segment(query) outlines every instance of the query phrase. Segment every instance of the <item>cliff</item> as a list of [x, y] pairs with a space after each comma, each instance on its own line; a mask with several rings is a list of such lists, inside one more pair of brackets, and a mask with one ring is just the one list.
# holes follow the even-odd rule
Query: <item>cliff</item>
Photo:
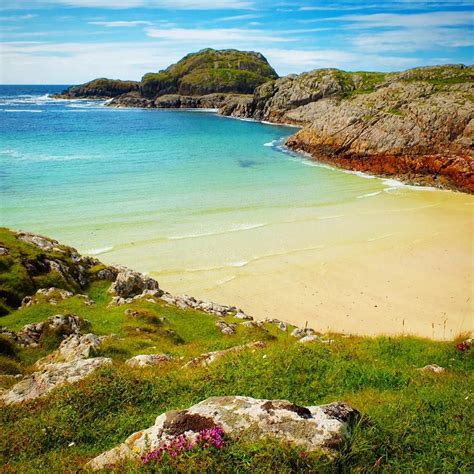
[[474, 68], [461, 65], [449, 65], [413, 69], [398, 73], [349, 73], [333, 69], [323, 69], [270, 81], [257, 88], [252, 98], [238, 98], [223, 105], [219, 111], [225, 115], [301, 125], [302, 129], [287, 140], [287, 147], [308, 153], [315, 159], [348, 169], [401, 178], [411, 183], [426, 184], [474, 193], [474, 102]]

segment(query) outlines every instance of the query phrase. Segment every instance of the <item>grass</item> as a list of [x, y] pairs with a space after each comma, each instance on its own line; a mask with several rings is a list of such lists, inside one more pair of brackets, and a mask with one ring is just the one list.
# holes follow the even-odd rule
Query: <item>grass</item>
[[[107, 292], [110, 282], [96, 281], [83, 291], [96, 302], [92, 307], [75, 297], [62, 301], [55, 306], [45, 303], [14, 311], [0, 318], [0, 325], [17, 330], [27, 323], [39, 321], [58, 313], [75, 313], [91, 322], [90, 331], [99, 334], [116, 334], [103, 344], [98, 355], [112, 357], [113, 364], [72, 385], [57, 388], [46, 397], [17, 406], [2, 407], [0, 411], [0, 463], [3, 472], [76, 472], [91, 458], [121, 442], [132, 433], [152, 425], [157, 415], [169, 410], [186, 408], [210, 396], [243, 395], [259, 398], [284, 399], [306, 406], [343, 400], [357, 408], [363, 415], [341, 451], [331, 458], [318, 453], [309, 454], [290, 444], [269, 440], [254, 442], [244, 436], [227, 442], [225, 449], [212, 451], [196, 450], [174, 459], [164, 459], [159, 466], [141, 466], [131, 463], [117, 467], [116, 472], [214, 472], [221, 473], [363, 472], [472, 472], [473, 394], [474, 361], [471, 350], [460, 352], [453, 342], [438, 342], [411, 337], [385, 337], [369, 338], [328, 335], [333, 341], [330, 345], [319, 342], [303, 345], [274, 325], [266, 324], [266, 330], [240, 327], [234, 336], [222, 335], [215, 326], [216, 317], [192, 310], [183, 310], [160, 303], [136, 302], [131, 305], [108, 307], [111, 297]], [[36, 348], [22, 349], [1, 339], [0, 373], [28, 373], [36, 360], [55, 349], [50, 340]], [[257, 340], [266, 340], [266, 349], [251, 349], [227, 355], [207, 368], [181, 369], [184, 362], [202, 353]], [[125, 359], [142, 353], [167, 353], [173, 356], [172, 362], [157, 367], [134, 370], [124, 364]], [[441, 375], [420, 372], [418, 368], [434, 363], [449, 369]], [[13, 381], [1, 379], [0, 385], [7, 389]]]

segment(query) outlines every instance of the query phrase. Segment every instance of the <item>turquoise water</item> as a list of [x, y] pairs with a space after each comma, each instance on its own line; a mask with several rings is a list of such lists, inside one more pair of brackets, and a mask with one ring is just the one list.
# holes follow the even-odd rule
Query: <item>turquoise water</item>
[[[0, 86], [1, 145], [0, 149], [1, 225], [50, 235], [91, 254], [103, 255], [105, 259], [120, 260], [120, 250], [128, 249], [124, 263], [134, 264], [133, 248], [143, 261], [143, 251], [149, 252], [154, 264], [137, 264], [148, 271], [164, 272], [203, 265], [197, 257], [216, 254], [216, 261], [211, 264], [239, 262], [256, 255], [250, 244], [237, 250], [232, 248], [215, 249], [204, 237], [232, 233], [244, 233], [249, 230], [305, 219], [310, 215], [331, 215], [331, 206], [351, 201], [386, 188], [381, 180], [369, 179], [317, 166], [301, 157], [285, 152], [281, 145], [284, 138], [295, 132], [294, 128], [234, 120], [203, 111], [112, 109], [93, 101], [54, 101], [47, 94], [64, 88], [60, 86]], [[192, 252], [184, 252], [177, 241], [193, 239]]]

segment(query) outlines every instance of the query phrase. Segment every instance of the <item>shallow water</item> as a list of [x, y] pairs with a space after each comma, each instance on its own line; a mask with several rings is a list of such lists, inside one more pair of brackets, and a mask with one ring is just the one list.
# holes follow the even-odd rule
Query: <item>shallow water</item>
[[[165, 289], [219, 299], [246, 307], [246, 301], [256, 316], [272, 316], [295, 319], [287, 305], [298, 295], [307, 299], [313, 297], [298, 292], [308, 285], [308, 270], [317, 272], [311, 278], [322, 278], [321, 264], [330, 275], [338, 254], [351, 259], [362, 245], [372, 244], [372, 248], [362, 250], [374, 255], [384, 246], [421, 240], [445, 231], [448, 221], [452, 232], [472, 223], [472, 197], [455, 193], [405, 187], [393, 180], [384, 180], [333, 169], [288, 152], [281, 146], [284, 138], [295, 132], [294, 128], [228, 119], [206, 111], [111, 109], [99, 101], [53, 101], [47, 94], [64, 88], [60, 86], [0, 86], [0, 111], [1, 133], [0, 159], [1, 225], [44, 233], [109, 263], [120, 263], [156, 275]], [[460, 236], [452, 238], [448, 252], [458, 252], [460, 247], [469, 260], [469, 248]], [[293, 298], [282, 294], [285, 283], [276, 281], [275, 272], [283, 272], [293, 288]], [[265, 289], [264, 296], [253, 300], [249, 290], [257, 285]], [[277, 308], [265, 309], [264, 298], [279, 301]], [[442, 278], [459, 279], [444, 268]], [[313, 318], [302, 305], [303, 319]], [[457, 311], [460, 315], [469, 309], [466, 305]], [[459, 291], [467, 292], [466, 280]]]

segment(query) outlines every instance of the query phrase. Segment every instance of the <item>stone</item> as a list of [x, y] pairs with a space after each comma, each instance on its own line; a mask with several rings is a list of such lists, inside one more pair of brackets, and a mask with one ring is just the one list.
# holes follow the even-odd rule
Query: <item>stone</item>
[[63, 289], [52, 287], [48, 288], [42, 288], [37, 290], [35, 294], [31, 296], [27, 296], [23, 299], [21, 304], [21, 308], [29, 307], [30, 306], [41, 303], [47, 303], [52, 305], [56, 305], [60, 301], [65, 300], [74, 296], [72, 292]]
[[108, 290], [110, 293], [123, 298], [130, 298], [141, 294], [146, 290], [159, 290], [159, 286], [157, 281], [141, 273], [133, 271], [128, 269], [124, 269], [118, 273], [115, 281]]
[[306, 336], [311, 336], [315, 334], [315, 332], [313, 329], [309, 328], [296, 328], [291, 332], [291, 336], [295, 337], [296, 338], [302, 338]]
[[248, 315], [244, 312], [242, 310], [238, 310], [235, 315], [235, 318], [245, 320], [249, 320], [249, 321], [253, 320], [253, 317]]
[[125, 364], [131, 367], [143, 367], [160, 365], [163, 363], [170, 362], [172, 359], [172, 357], [165, 354], [150, 354], [148, 355], [138, 355], [131, 358], [125, 361]]
[[202, 429], [221, 428], [229, 438], [236, 439], [243, 436], [249, 440], [255, 441], [267, 438], [271, 438], [290, 443], [309, 452], [319, 450], [329, 453], [342, 446], [353, 424], [359, 416], [357, 410], [342, 402], [337, 402], [326, 405], [303, 407], [285, 400], [260, 400], [243, 396], [223, 396], [209, 398], [185, 410], [171, 411], [158, 416], [153, 426], [145, 430], [132, 434], [122, 444], [94, 458], [86, 465], [86, 469], [97, 470], [112, 466], [116, 463], [132, 459], [138, 460], [150, 451], [157, 449], [177, 436], [184, 435], [190, 440], [194, 439]]
[[286, 332], [288, 328], [287, 324], [282, 321], [280, 321], [277, 326], [279, 330]]
[[4, 247], [0, 247], [0, 256], [5, 256], [9, 254], [9, 250], [8, 249]]
[[67, 315], [57, 314], [44, 321], [36, 323], [32, 323], [24, 326], [18, 333], [1, 328], [0, 333], [8, 337], [18, 344], [25, 347], [31, 346], [32, 347], [37, 346], [43, 333], [46, 329], [54, 331], [56, 334], [65, 336], [73, 334], [79, 334], [82, 328], [87, 327], [89, 323], [87, 320], [83, 320], [76, 315], [72, 314]]
[[260, 341], [253, 342], [233, 347], [223, 350], [219, 351], [215, 351], [203, 354], [191, 360], [182, 367], [185, 368], [193, 367], [197, 366], [201, 366], [205, 367], [213, 363], [217, 360], [226, 355], [233, 353], [237, 353], [242, 351], [246, 349], [261, 349], [266, 347], [265, 342]]
[[227, 323], [226, 321], [222, 320], [218, 320], [215, 325], [216, 325], [220, 332], [227, 335], [232, 335], [236, 333], [237, 324], [233, 323]]
[[16, 235], [19, 240], [32, 244], [41, 249], [48, 252], [55, 251], [63, 252], [63, 250], [59, 248], [59, 242], [55, 240], [27, 232], [18, 232]]
[[317, 336], [313, 335], [307, 335], [298, 340], [298, 343], [303, 343], [301, 344], [312, 342], [318, 341], [319, 339]]
[[438, 374], [446, 372], [446, 369], [442, 367], [435, 364], [429, 364], [431, 365], [427, 365], [422, 368], [418, 369], [419, 370], [422, 372], [429, 373], [429, 372], [433, 373]]
[[0, 401], [3, 401], [6, 405], [19, 403], [45, 396], [54, 389], [63, 385], [76, 382], [86, 377], [99, 368], [111, 364], [112, 360], [108, 358], [100, 357], [99, 358], [83, 359], [78, 359], [71, 362], [62, 362], [47, 364], [43, 365], [39, 371], [34, 372], [13, 386], [0, 397]]

